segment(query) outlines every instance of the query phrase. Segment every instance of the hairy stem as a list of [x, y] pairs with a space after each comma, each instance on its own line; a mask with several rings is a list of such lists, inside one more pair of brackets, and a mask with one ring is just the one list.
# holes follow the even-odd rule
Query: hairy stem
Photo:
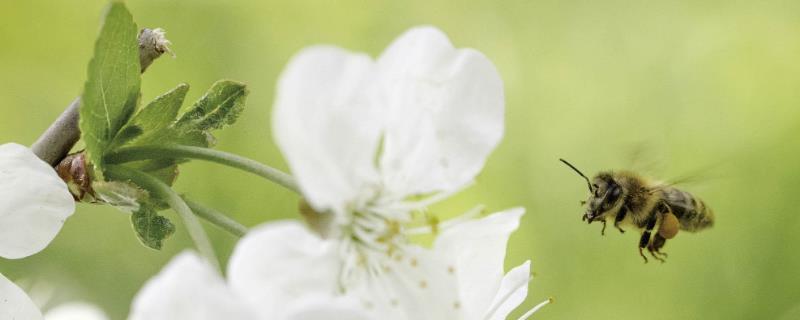
[[218, 211], [191, 200], [184, 196], [183, 199], [195, 214], [223, 230], [228, 232], [238, 237], [244, 236], [247, 232], [247, 228], [236, 221]]
[[219, 264], [210, 241], [202, 226], [190, 207], [178, 194], [162, 181], [146, 173], [133, 169], [122, 166], [115, 166], [111, 165], [106, 167], [106, 176], [115, 180], [130, 181], [151, 193], [151, 195], [164, 201], [181, 217], [188, 232], [199, 252], [208, 259], [209, 263], [215, 266], [219, 270]]
[[[79, 120], [79, 110], [81, 101], [79, 96], [65, 110], [46, 130], [34, 143], [31, 147], [32, 151], [42, 160], [54, 166], [64, 159], [80, 137]], [[167, 40], [163, 38], [163, 32], [159, 29], [141, 29], [139, 36], [139, 53], [140, 57], [141, 71], [144, 72], [151, 63], [167, 51], [165, 44], [169, 44]]]
[[210, 161], [235, 168], [258, 175], [297, 193], [301, 193], [293, 177], [281, 171], [253, 160], [229, 153], [206, 148], [187, 146], [171, 145], [173, 146], [137, 146], [121, 148], [105, 156], [104, 161], [109, 164], [118, 164], [135, 161], [151, 159], [194, 159]]

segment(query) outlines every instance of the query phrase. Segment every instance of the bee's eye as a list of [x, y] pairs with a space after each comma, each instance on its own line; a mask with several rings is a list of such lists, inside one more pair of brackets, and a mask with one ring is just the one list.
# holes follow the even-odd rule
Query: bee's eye
[[619, 196], [620, 192], [620, 188], [614, 188], [612, 191], [611, 196], [614, 197], [615, 197]]

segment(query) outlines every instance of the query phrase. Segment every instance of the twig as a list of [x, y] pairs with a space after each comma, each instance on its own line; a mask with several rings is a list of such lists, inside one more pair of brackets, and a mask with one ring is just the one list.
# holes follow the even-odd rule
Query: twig
[[[80, 137], [79, 120], [80, 97], [77, 97], [65, 110], [48, 128], [37, 140], [31, 147], [32, 151], [42, 160], [54, 166], [64, 159]], [[139, 32], [139, 50], [141, 70], [143, 73], [149, 65], [165, 52], [170, 52], [168, 46], [170, 43], [164, 36], [164, 32], [161, 28], [151, 29], [144, 28]]]

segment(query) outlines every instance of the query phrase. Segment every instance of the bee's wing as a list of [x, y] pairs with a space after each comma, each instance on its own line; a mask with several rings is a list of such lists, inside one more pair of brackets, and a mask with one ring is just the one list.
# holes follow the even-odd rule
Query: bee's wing
[[663, 172], [665, 156], [656, 150], [662, 150], [653, 148], [649, 144], [644, 141], [639, 141], [632, 144], [627, 151], [627, 166], [631, 171], [638, 172], [651, 176], [657, 176], [657, 172]]
[[720, 178], [714, 172], [719, 166], [719, 164], [711, 164], [695, 170], [689, 173], [684, 174], [677, 177], [656, 183], [651, 189], [651, 192], [669, 187], [691, 185], [697, 185], [704, 184], [711, 180]]

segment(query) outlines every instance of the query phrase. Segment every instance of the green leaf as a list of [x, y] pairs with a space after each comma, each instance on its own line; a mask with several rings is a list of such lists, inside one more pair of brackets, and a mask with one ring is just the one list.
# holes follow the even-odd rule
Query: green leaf
[[92, 188], [98, 199], [104, 203], [111, 205], [122, 211], [129, 212], [139, 211], [143, 203], [150, 201], [149, 193], [132, 183], [125, 181], [93, 181]]
[[177, 164], [183, 161], [180, 160], [171, 159], [155, 159], [151, 160], [137, 161], [126, 164], [128, 167], [145, 172], [157, 178], [166, 184], [172, 186], [177, 178], [178, 172]]
[[[133, 228], [142, 244], [153, 249], [160, 250], [163, 246], [163, 241], [175, 232], [175, 226], [167, 219], [157, 214], [157, 210], [167, 208], [166, 204], [160, 199], [150, 197], [150, 193], [129, 181], [95, 181], [91, 184], [99, 200], [116, 208], [122, 211], [131, 213], [131, 219]], [[169, 168], [163, 168], [162, 170], [166, 170]]]
[[[179, 172], [178, 167], [176, 161], [173, 160], [171, 165], [158, 169], [144, 171], [157, 178], [169, 186], [172, 186], [177, 178]], [[152, 160], [157, 162], [160, 160]], [[165, 160], [161, 160], [162, 162], [166, 162]]]
[[151, 206], [144, 204], [138, 210], [132, 213], [131, 218], [132, 224], [137, 236], [143, 245], [156, 250], [161, 250], [163, 246], [163, 242], [175, 232], [175, 227], [170, 220], [157, 214], [156, 210]]
[[88, 78], [85, 84], [80, 111], [80, 128], [91, 162], [102, 172], [102, 157], [117, 134], [133, 113], [139, 98], [140, 78], [140, 67], [137, 34], [137, 27], [130, 14], [122, 3], [113, 2], [109, 7], [95, 45], [93, 57], [88, 66]]
[[217, 82], [208, 90], [206, 94], [197, 101], [190, 110], [183, 114], [175, 126], [185, 132], [197, 131], [204, 132], [223, 128], [223, 127], [234, 123], [243, 109], [248, 92], [246, 87], [243, 83], [227, 80], [222, 80]]
[[144, 132], [142, 128], [138, 126], [134, 125], [127, 125], [122, 128], [116, 136], [114, 140], [108, 148], [109, 151], [115, 149], [124, 144], [142, 135]]
[[153, 144], [164, 138], [163, 133], [170, 125], [174, 123], [189, 88], [188, 84], [181, 84], [172, 90], [158, 97], [141, 109], [122, 129], [115, 138], [110, 149], [114, 149], [126, 144], [141, 145]]

